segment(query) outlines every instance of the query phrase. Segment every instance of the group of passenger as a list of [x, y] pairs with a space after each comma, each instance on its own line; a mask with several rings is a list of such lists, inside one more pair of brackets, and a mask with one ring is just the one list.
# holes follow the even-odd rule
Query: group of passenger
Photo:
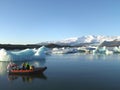
[[7, 67], [8, 70], [12, 70], [10, 69], [15, 70], [33, 70], [34, 68], [35, 67], [31, 65], [27, 62], [23, 62], [21, 66], [20, 64], [20, 66], [12, 62], [10, 62]]
[[22, 70], [33, 70], [34, 68], [35, 67], [28, 64], [30, 63], [24, 63], [26, 62], [22, 63]]

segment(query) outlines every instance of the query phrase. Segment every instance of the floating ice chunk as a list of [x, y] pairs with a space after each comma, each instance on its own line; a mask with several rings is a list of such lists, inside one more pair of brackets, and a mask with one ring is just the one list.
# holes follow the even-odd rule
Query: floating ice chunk
[[16, 51], [8, 51], [4, 49], [1, 49], [0, 52], [0, 61], [12, 61], [10, 60], [15, 61], [21, 61], [26, 60], [39, 59], [44, 59], [45, 57], [45, 47], [43, 46], [37, 49], [27, 49]]

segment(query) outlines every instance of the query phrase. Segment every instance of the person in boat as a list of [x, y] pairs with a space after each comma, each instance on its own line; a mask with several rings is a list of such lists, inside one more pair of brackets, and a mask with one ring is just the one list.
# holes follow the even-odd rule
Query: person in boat
[[8, 70], [10, 70], [13, 69], [11, 70], [17, 69], [18, 65], [12, 62], [10, 62], [7, 67]]
[[26, 69], [29, 70], [30, 68], [30, 67], [29, 63], [26, 63]]
[[34, 66], [30, 66], [30, 70], [34, 70]]
[[25, 70], [26, 68], [26, 66], [25, 61], [22, 65], [22, 70]]

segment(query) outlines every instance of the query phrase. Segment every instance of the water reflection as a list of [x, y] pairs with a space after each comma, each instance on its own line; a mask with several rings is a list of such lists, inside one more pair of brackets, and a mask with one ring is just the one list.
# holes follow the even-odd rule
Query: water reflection
[[[112, 55], [98, 54], [92, 55], [94, 54], [91, 54], [87, 55], [81, 55], [80, 58], [84, 60], [94, 61], [93, 62], [96, 60], [103, 61], [107, 61], [110, 60], [108, 61], [113, 60], [116, 59], [114, 60], [119, 60], [120, 59], [120, 55], [116, 54]], [[113, 59], [113, 58], [114, 58], [115, 59]]]
[[35, 79], [40, 79], [47, 80], [47, 78], [42, 72], [41, 74], [31, 75], [19, 75], [11, 74], [13, 75], [8, 75], [8, 79], [9, 81], [13, 81], [18, 79], [21, 78], [24, 83], [30, 83]]
[[7, 66], [9, 62], [0, 62], [0, 75], [5, 75], [7, 71]]
[[[42, 60], [36, 60], [26, 61], [28, 60], [20, 61], [16, 61], [14, 62], [18, 65], [22, 65], [23, 62], [28, 62], [29, 64], [34, 66], [37, 67], [45, 66], [46, 60], [44, 59], [40, 59]], [[9, 62], [1, 61], [0, 64], [0, 77], [2, 74], [2, 76], [6, 74], [7, 74], [7, 66]]]

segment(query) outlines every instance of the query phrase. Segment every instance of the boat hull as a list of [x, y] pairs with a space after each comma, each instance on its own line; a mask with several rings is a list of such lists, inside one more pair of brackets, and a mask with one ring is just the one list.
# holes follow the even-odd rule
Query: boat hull
[[29, 75], [34, 74], [39, 74], [44, 72], [47, 68], [48, 67], [39, 67], [41, 68], [36, 68], [33, 70], [9, 70], [9, 74], [15, 74], [24, 75], [29, 74], [27, 75], [31, 74]]

